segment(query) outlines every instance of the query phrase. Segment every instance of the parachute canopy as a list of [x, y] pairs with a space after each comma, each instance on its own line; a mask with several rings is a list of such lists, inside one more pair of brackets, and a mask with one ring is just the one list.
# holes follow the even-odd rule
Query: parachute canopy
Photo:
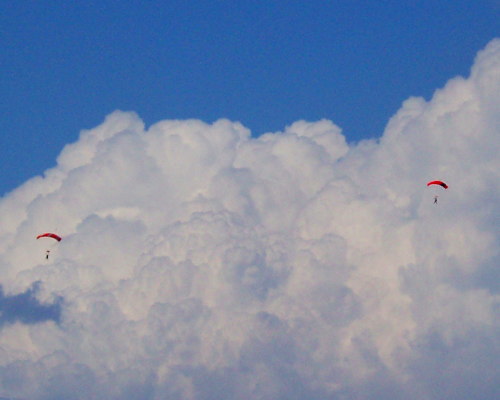
[[36, 239], [44, 238], [45, 237], [52, 238], [58, 241], [58, 242], [62, 240], [62, 238], [56, 234], [52, 233], [44, 233], [37, 236]]
[[448, 185], [442, 181], [436, 180], [435, 181], [431, 181], [427, 183], [427, 186], [435, 185], [439, 185], [446, 189], [448, 188]]

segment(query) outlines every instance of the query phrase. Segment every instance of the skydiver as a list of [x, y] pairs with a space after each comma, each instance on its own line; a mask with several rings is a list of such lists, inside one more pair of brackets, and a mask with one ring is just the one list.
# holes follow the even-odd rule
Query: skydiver
[[435, 196], [434, 197], [434, 204], [437, 204], [438, 200], [439, 195], [438, 197], [437, 195]]
[[46, 260], [50, 259], [49, 258], [49, 256], [50, 250], [46, 250]]

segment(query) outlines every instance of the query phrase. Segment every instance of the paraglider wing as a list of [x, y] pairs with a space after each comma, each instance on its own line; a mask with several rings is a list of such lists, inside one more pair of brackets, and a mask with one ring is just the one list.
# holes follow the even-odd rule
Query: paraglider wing
[[52, 238], [58, 241], [58, 242], [62, 240], [62, 238], [56, 234], [52, 233], [44, 233], [37, 236], [36, 239], [41, 239], [39, 238], [47, 237]]
[[427, 183], [427, 186], [434, 185], [439, 185], [446, 189], [448, 188], [448, 185], [442, 181], [436, 180], [435, 181], [431, 181]]

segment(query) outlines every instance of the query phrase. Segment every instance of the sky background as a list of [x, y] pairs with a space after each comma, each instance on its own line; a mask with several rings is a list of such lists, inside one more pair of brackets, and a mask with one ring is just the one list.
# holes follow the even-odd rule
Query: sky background
[[[341, 2], [325, 10], [317, 3], [257, 10], [208, 5], [186, 11], [184, 3], [161, 9], [146, 1], [123, 7], [121, 3], [52, 10], [35, 3], [18, 3], [7, 12], [18, 15], [1, 24], [8, 62], [1, 77], [12, 113], [4, 121], [12, 125], [15, 147], [2, 147], [3, 183], [11, 189], [0, 198], [0, 400], [237, 400], [260, 399], [285, 400], [498, 400], [500, 375], [500, 230], [500, 37], [494, 33], [495, 3], [455, 3], [455, 10], [428, 8], [423, 14], [424, 1], [404, 9], [397, 2], [351, 10]], [[36, 237], [45, 231], [58, 233], [63, 240]], [[438, 179], [448, 183], [448, 189], [425, 183]]]
[[223, 117], [241, 122], [256, 135], [279, 130], [299, 119], [314, 121], [327, 117], [339, 126], [349, 141], [381, 136], [388, 119], [410, 95], [429, 99], [434, 90], [456, 75], [467, 75], [475, 54], [499, 33], [500, 7], [497, 0], [439, 2], [433, 1], [237, 1], [129, 1], [90, 1], [64, 4], [54, 1], [29, 1], [3, 2], [0, 15], [0, 132], [0, 165], [3, 171], [0, 183], [0, 194], [4, 194], [28, 179], [55, 165], [55, 159], [65, 145], [77, 140], [80, 130], [94, 127], [115, 109], [136, 111], [148, 125], [163, 119], [198, 118], [209, 123]]

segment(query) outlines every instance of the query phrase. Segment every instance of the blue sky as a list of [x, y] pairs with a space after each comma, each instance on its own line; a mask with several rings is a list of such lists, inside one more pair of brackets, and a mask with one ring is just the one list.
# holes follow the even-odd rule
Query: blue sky
[[315, 121], [326, 117], [340, 126], [349, 141], [380, 136], [388, 120], [409, 96], [422, 96], [427, 99], [449, 79], [457, 75], [467, 75], [477, 52], [499, 33], [500, 7], [497, 0], [440, 2], [432, 1], [198, 1], [88, 1], [84, 2], [22, 1], [4, 3], [0, 15], [0, 82], [1, 104], [0, 129], [1, 195], [51, 167], [64, 145], [77, 140], [80, 130], [94, 127], [115, 109], [136, 111], [148, 125], [163, 119], [199, 118], [209, 123], [222, 117], [241, 122], [256, 135], [279, 130], [299, 119]]

